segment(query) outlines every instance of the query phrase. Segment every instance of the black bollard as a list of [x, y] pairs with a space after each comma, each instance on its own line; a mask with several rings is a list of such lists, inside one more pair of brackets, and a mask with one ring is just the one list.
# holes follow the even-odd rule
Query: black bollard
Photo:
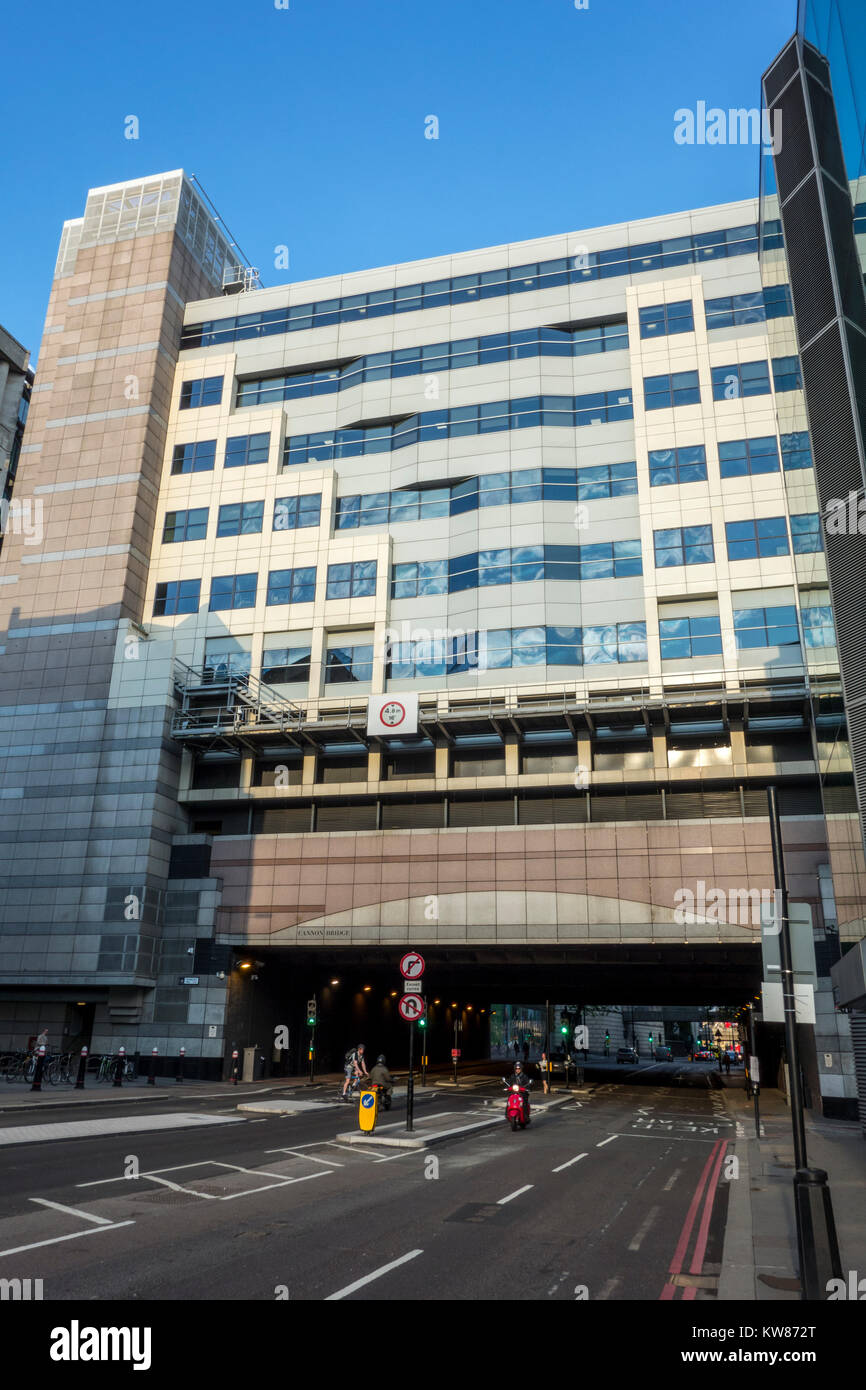
[[76, 1078], [75, 1089], [85, 1089], [85, 1076], [87, 1063], [88, 1051], [88, 1047], [82, 1047], [80, 1056], [77, 1079]]
[[184, 1071], [185, 1047], [180, 1047], [179, 1052], [176, 1080], [177, 1083], [182, 1083], [184, 1079], [183, 1073]]
[[826, 1301], [828, 1297], [828, 1280], [842, 1278], [841, 1262], [826, 1171], [815, 1168], [797, 1169], [794, 1180], [795, 1201], [798, 1217], [798, 1246], [801, 1287], [801, 1298], [808, 1301]]
[[125, 1048], [121, 1047], [118, 1052], [115, 1068], [115, 1073], [113, 1083], [113, 1087], [121, 1087], [123, 1074], [125, 1063]]
[[45, 1062], [46, 1048], [42, 1044], [37, 1050], [37, 1057], [34, 1078], [31, 1087], [31, 1091], [41, 1092], [42, 1088], [42, 1079]]
[[232, 1053], [232, 1078], [234, 1086], [238, 1084], [238, 1050], [235, 1049]]
[[147, 1084], [151, 1086], [155, 1086], [155, 1073], [156, 1061], [158, 1053], [158, 1047], [152, 1048]]

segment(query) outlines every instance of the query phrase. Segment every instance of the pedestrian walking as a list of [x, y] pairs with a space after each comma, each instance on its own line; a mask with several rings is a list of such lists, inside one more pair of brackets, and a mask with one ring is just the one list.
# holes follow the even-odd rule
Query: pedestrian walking
[[524, 1040], [523, 1046], [524, 1064], [528, 1063], [529, 1059], [530, 1051], [530, 1045], [528, 1040]]
[[542, 1051], [541, 1058], [539, 1065], [540, 1068], [544, 1095], [550, 1093], [550, 1067], [546, 1050]]
[[519, 1041], [515, 1039], [513, 1046], [515, 1056], [515, 1060], [519, 1059], [519, 1052], [520, 1048]]
[[726, 1051], [724, 1060], [725, 1066], [725, 1071], [727, 1075], [730, 1075], [731, 1065], [731, 1061], [730, 1054]]

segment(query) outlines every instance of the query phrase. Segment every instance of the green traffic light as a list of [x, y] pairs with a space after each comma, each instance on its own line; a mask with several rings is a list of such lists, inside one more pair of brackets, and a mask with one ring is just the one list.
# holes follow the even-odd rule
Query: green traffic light
[[562, 1025], [560, 1030], [562, 1035], [566, 1035], [568, 1033], [568, 1029], [567, 1025]]

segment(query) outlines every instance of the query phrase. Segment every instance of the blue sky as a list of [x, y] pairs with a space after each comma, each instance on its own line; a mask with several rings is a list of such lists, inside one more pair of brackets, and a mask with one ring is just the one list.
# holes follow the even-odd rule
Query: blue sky
[[[149, 0], [133, 7], [106, 0], [45, 0], [37, 7], [20, 6], [3, 22], [7, 39], [19, 28], [6, 54], [0, 104], [5, 135], [0, 175], [5, 196], [0, 241], [3, 268], [0, 322], [37, 355], [62, 221], [82, 214], [87, 188], [179, 167], [196, 174], [267, 285], [571, 230], [750, 196], [756, 192], [759, 152], [755, 146], [682, 146], [673, 142], [674, 110], [703, 102], [723, 108], [760, 105], [760, 74], [795, 28], [795, 0], [729, 0], [714, 6], [690, 0], [593, 0], [581, 11], [569, 0], [289, 0], [289, 9], [277, 9], [273, 0]], [[275, 246], [290, 247], [290, 270], [274, 270]], [[124, 120], [137, 115], [141, 138], [124, 139]], [[423, 138], [428, 115], [439, 117], [439, 140]]]

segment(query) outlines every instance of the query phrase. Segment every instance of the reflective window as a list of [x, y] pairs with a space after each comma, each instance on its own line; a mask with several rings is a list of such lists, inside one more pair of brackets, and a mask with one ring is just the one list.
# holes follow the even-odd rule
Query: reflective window
[[390, 649], [387, 673], [390, 679], [410, 679], [417, 676], [463, 673], [532, 666], [575, 666], [643, 661], [647, 659], [646, 626], [644, 622], [624, 622], [616, 624], [580, 629], [576, 627], [535, 627], [490, 630], [458, 634], [446, 639], [434, 639], [394, 643]]
[[204, 539], [206, 535], [208, 516], [208, 508], [198, 508], [185, 511], [170, 512], [166, 514], [162, 539], [164, 543], [172, 543]]
[[750, 439], [719, 443], [720, 474], [724, 478], [779, 472], [779, 460], [777, 440], [775, 436]]
[[156, 585], [153, 616], [169, 616], [188, 613], [197, 613], [199, 605], [201, 580], [190, 580], [163, 582]]
[[753, 558], [764, 558], [789, 554], [787, 527], [784, 517], [772, 517], [726, 523], [727, 554], [731, 561]]
[[799, 645], [799, 633], [796, 608], [790, 604], [779, 607], [735, 609], [733, 614], [735, 635], [738, 649], [792, 645]]
[[791, 315], [793, 311], [789, 287], [785, 285], [767, 287], [762, 290], [705, 300], [706, 323], [708, 330], [759, 322]]
[[266, 684], [289, 684], [309, 681], [310, 671], [311, 647], [266, 647], [263, 652], [261, 678]]
[[679, 528], [671, 528], [654, 531], [655, 561], [656, 567], [686, 566], [714, 562], [714, 550], [711, 524]]
[[350, 682], [368, 682], [372, 679], [373, 645], [343, 646], [331, 648], [327, 654], [325, 680], [326, 684]]
[[[551, 425], [572, 428], [633, 418], [632, 394], [629, 388], [577, 396], [552, 396], [493, 402], [425, 412], [405, 420], [373, 427], [335, 430], [321, 433], [286, 437], [282, 468], [312, 462], [330, 461], [373, 453], [389, 452], [404, 447], [440, 439]], [[671, 378], [676, 405], [697, 398], [697, 373], [677, 373]]]
[[712, 367], [713, 399], [719, 401], [770, 393], [770, 385], [768, 364], [765, 359], [752, 362]]
[[223, 537], [262, 532], [264, 501], [227, 504], [220, 506], [218, 516], [217, 537]]
[[233, 609], [245, 609], [255, 607], [257, 584], [257, 573], [212, 577], [211, 585], [209, 612]]
[[222, 394], [223, 376], [186, 381], [181, 385], [180, 408], [185, 409], [220, 404]]
[[214, 470], [215, 463], [216, 440], [211, 440], [174, 446], [171, 471], [172, 475]]
[[273, 605], [313, 602], [315, 597], [316, 566], [269, 571], [266, 604]]
[[[758, 247], [757, 228], [754, 224], [626, 247], [579, 253], [573, 256], [410, 285], [237, 316], [231, 316], [186, 326], [182, 333], [181, 348], [192, 348], [358, 320], [524, 292], [630, 274], [656, 273], [662, 268], [755, 253]], [[782, 245], [778, 223], [768, 236], [769, 222], [764, 229], [766, 248]]]
[[816, 605], [802, 609], [802, 619], [806, 646], [814, 648], [835, 647], [836, 641], [831, 605]]
[[665, 450], [649, 451], [650, 486], [658, 486], [707, 480], [707, 473], [705, 449], [703, 445], [697, 445]]
[[676, 407], [700, 402], [699, 380], [697, 371], [683, 371], [665, 375], [644, 378], [644, 387], [645, 409], [650, 410]]
[[804, 553], [819, 552], [823, 550], [823, 544], [820, 517], [818, 513], [807, 513], [805, 514], [791, 514], [790, 519], [791, 538], [794, 553]]
[[270, 439], [270, 434], [266, 432], [247, 436], [237, 436], [228, 438], [226, 446], [225, 463], [226, 468], [266, 463], [268, 458]]
[[321, 511], [321, 494], [316, 493], [276, 499], [274, 507], [273, 530], [291, 530], [319, 526]]
[[658, 305], [639, 309], [640, 336], [644, 339], [694, 331], [693, 309], [691, 300]]
[[812, 457], [808, 431], [781, 434], [781, 446], [783, 467], [786, 471], [808, 468], [812, 466]]
[[663, 660], [723, 654], [720, 627], [720, 619], [717, 614], [698, 617], [688, 617], [659, 619], [661, 654]]
[[786, 357], [774, 358], [772, 363], [775, 391], [782, 392], [802, 388], [799, 359], [796, 355]]
[[374, 595], [376, 590], [376, 580], [377, 562], [374, 560], [346, 563], [329, 564], [327, 574], [326, 599], [333, 599], [369, 596]]

